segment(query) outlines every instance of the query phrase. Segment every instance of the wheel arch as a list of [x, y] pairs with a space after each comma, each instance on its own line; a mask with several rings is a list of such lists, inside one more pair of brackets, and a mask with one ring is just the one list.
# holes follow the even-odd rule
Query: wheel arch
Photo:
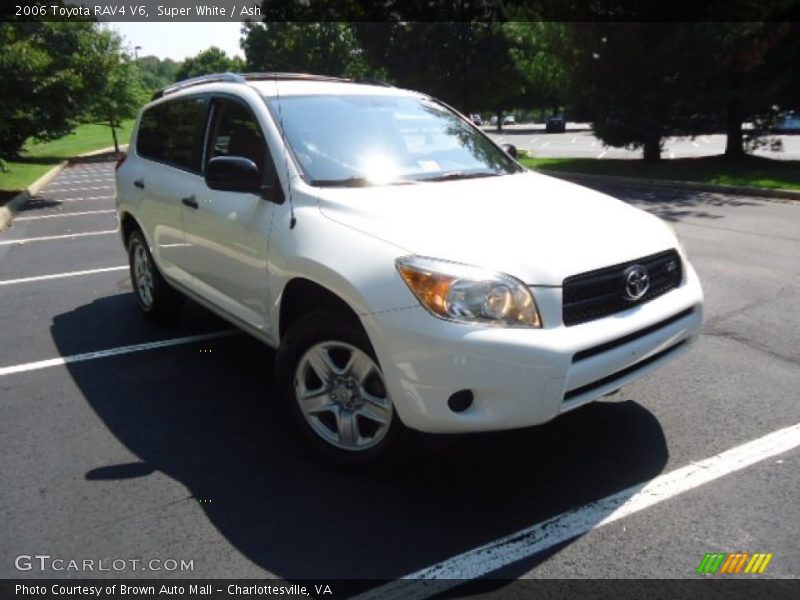
[[279, 307], [278, 328], [279, 337], [283, 338], [289, 328], [304, 316], [320, 310], [330, 310], [352, 318], [354, 322], [360, 324], [358, 313], [350, 304], [339, 295], [319, 283], [305, 277], [297, 276], [290, 280], [284, 287], [281, 295]]
[[140, 231], [145, 238], [145, 241], [149, 243], [142, 227], [134, 216], [130, 212], [126, 211], [120, 214], [120, 231], [123, 243], [127, 249], [127, 247], [130, 236], [134, 231]]

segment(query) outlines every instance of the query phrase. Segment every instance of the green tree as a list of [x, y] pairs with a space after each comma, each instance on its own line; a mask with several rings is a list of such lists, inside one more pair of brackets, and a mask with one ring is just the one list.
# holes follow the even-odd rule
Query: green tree
[[[745, 138], [755, 141], [759, 136], [767, 132], [778, 110], [795, 107], [800, 97], [800, 86], [796, 72], [786, 66], [794, 63], [800, 55], [800, 23], [777, 20], [780, 14], [765, 12], [763, 22], [702, 23], [695, 26], [709, 42], [709, 50], [705, 55], [701, 77], [698, 77], [697, 100], [702, 105], [701, 112], [709, 118], [722, 114], [727, 137], [725, 155], [733, 160], [745, 156]], [[742, 124], [748, 119], [757, 126], [746, 135]]]
[[230, 57], [222, 50], [213, 46], [202, 51], [193, 57], [186, 58], [175, 73], [175, 79], [180, 80], [203, 75], [215, 73], [230, 72], [241, 72], [244, 68], [244, 61], [238, 56]]
[[[791, 108], [800, 94], [800, 80], [789, 66], [800, 56], [800, 27], [796, 21], [796, 0], [777, 0], [771, 4], [747, 0], [712, 0], [691, 4], [692, 18], [681, 24], [665, 18], [671, 9], [663, 8], [649, 9], [634, 0], [614, 0], [599, 3], [592, 0], [569, 0], [567, 4], [553, 0], [540, 0], [535, 9], [518, 7], [511, 19], [546, 23], [517, 23], [511, 28], [531, 49], [543, 42], [543, 64], [531, 65], [535, 53], [527, 49], [516, 57], [523, 71], [541, 81], [542, 69], [554, 60], [567, 85], [565, 92], [570, 101], [593, 115], [594, 132], [609, 146], [643, 147], [646, 160], [658, 160], [664, 135], [692, 135], [714, 129], [727, 131], [726, 156], [733, 158], [744, 156], [744, 141], [765, 133], [779, 108]], [[745, 134], [742, 125], [746, 120], [756, 123], [756, 128]], [[568, 15], [571, 21], [558, 24]]]
[[[500, 23], [488, 22], [416, 22], [405, 21], [394, 23], [359, 24], [358, 33], [369, 63], [383, 65], [392, 83], [429, 93], [455, 106], [465, 113], [488, 110], [497, 112], [508, 107], [522, 91], [522, 79], [511, 57], [509, 41]], [[381, 45], [372, 40], [384, 40]]]
[[[315, 2], [288, 0], [280, 3], [264, 1], [261, 8], [264, 23], [251, 26], [243, 46], [250, 66], [255, 69], [301, 71], [333, 75], [362, 76], [387, 80], [395, 84], [428, 92], [456, 106], [464, 112], [475, 110], [500, 110], [510, 104], [522, 92], [521, 79], [510, 56], [510, 46], [498, 19], [503, 16], [496, 4], [485, 0], [466, 2], [458, 0], [409, 0], [405, 2], [366, 2], [362, 0], [322, 0]], [[437, 22], [430, 22], [431, 13], [436, 14]], [[343, 15], [352, 21], [342, 22]]]
[[16, 157], [28, 138], [47, 140], [61, 137], [72, 130], [96, 91], [102, 87], [105, 76], [102, 67], [106, 43], [97, 23], [74, 21], [68, 22], [0, 22], [0, 78], [4, 89], [0, 102], [0, 159]]
[[127, 53], [123, 51], [121, 38], [115, 32], [103, 31], [101, 36], [105, 44], [102, 54], [102, 62], [99, 66], [105, 74], [102, 84], [92, 96], [86, 112], [86, 118], [110, 126], [115, 152], [119, 153], [119, 145], [116, 131], [122, 120], [134, 117], [139, 109], [147, 100], [148, 93], [142, 81], [141, 73], [138, 66]]
[[563, 33], [554, 48], [563, 64], [568, 65], [569, 95], [578, 107], [593, 115], [594, 133], [607, 145], [642, 149], [645, 161], [660, 160], [664, 137], [676, 133], [693, 134], [700, 121], [687, 118], [697, 106], [698, 58], [705, 50], [707, 42], [700, 39], [696, 28], [675, 22], [575, 22], [565, 23]]
[[247, 22], [243, 30], [244, 38], [242, 43], [248, 70], [275, 72], [306, 72], [323, 75], [351, 77], [368, 77], [380, 74], [380, 70], [370, 68], [356, 39], [354, 27], [347, 23], [331, 22], [308, 23], [280, 22], [257, 23]]
[[570, 65], [565, 62], [556, 50], [563, 46], [566, 33], [563, 23], [548, 21], [518, 21], [505, 24], [504, 28], [510, 44], [510, 54], [522, 78], [522, 94], [528, 104], [541, 107], [551, 107], [554, 114], [560, 107], [569, 102]]
[[180, 63], [168, 58], [160, 59], [158, 57], [149, 55], [140, 57], [136, 60], [136, 64], [140, 69], [143, 86], [152, 92], [163, 88], [176, 81], [176, 76]]

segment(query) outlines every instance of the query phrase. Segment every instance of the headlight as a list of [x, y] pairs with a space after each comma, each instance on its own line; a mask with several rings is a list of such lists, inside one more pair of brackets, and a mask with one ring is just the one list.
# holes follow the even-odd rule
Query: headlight
[[396, 265], [401, 276], [422, 305], [435, 315], [445, 319], [464, 322], [540, 328], [541, 322], [534, 299], [530, 291], [522, 282], [511, 276], [466, 265], [424, 257], [410, 256], [397, 259]]

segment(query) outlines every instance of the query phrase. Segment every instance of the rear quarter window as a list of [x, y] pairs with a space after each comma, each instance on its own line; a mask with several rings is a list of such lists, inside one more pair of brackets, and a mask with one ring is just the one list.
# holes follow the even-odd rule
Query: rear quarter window
[[208, 101], [205, 97], [194, 97], [166, 102], [147, 109], [142, 116], [137, 137], [137, 153], [142, 157], [199, 173], [201, 167]]

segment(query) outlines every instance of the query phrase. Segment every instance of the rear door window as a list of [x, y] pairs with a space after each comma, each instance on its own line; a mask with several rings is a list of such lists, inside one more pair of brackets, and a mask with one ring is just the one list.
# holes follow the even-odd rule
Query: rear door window
[[205, 132], [208, 100], [205, 96], [178, 99], [157, 105], [147, 110], [142, 117], [137, 138], [137, 153], [146, 158], [195, 172], [200, 172], [202, 163], [203, 143]]

